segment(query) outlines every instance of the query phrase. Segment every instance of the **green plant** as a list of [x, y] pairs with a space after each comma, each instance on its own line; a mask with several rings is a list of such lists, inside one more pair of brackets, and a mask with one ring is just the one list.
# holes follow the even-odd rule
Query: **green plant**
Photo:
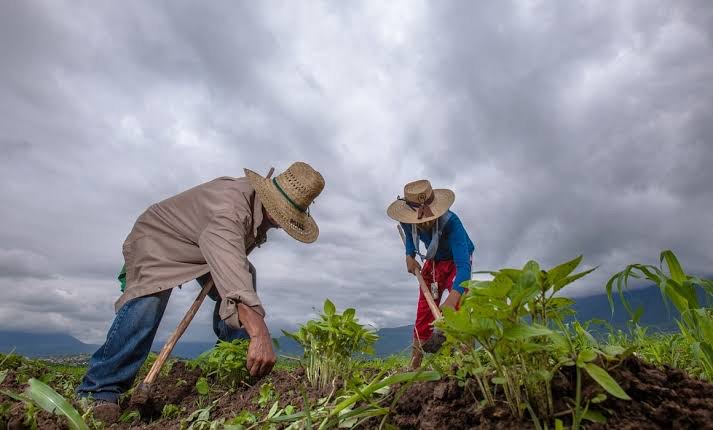
[[[357, 427], [369, 418], [388, 415], [389, 409], [380, 405], [380, 401], [388, 394], [390, 387], [399, 384], [405, 387], [414, 382], [425, 381], [434, 381], [440, 379], [440, 373], [433, 371], [421, 371], [397, 374], [384, 378], [379, 374], [369, 383], [343, 392], [332, 400], [333, 392], [325, 398], [320, 399], [316, 404], [310, 405], [309, 399], [304, 391], [305, 410], [297, 412], [290, 406], [280, 409], [276, 401], [264, 418], [255, 422], [246, 429], [265, 428], [274, 428], [265, 426], [275, 425], [292, 430], [317, 428], [322, 429]], [[246, 427], [230, 427], [230, 430], [242, 430]], [[356, 404], [361, 402], [360, 406], [356, 408]], [[382, 396], [379, 400], [375, 396]]]
[[572, 430], [579, 429], [583, 419], [595, 422], [602, 423], [607, 421], [603, 415], [597, 411], [590, 409], [590, 404], [600, 403], [607, 398], [606, 394], [601, 393], [591, 399], [582, 399], [582, 371], [584, 371], [610, 395], [625, 400], [631, 399], [604, 368], [598, 365], [597, 360], [602, 364], [610, 362], [617, 362], [634, 352], [632, 347], [625, 349], [619, 346], [608, 345], [603, 347], [598, 342], [578, 321], [566, 326], [558, 321], [562, 336], [558, 334], [553, 338], [559, 347], [557, 350], [559, 354], [553, 372], [564, 366], [573, 366], [575, 371], [575, 397], [572, 404]]
[[220, 419], [220, 420], [211, 421], [210, 416], [212, 410], [215, 406], [217, 402], [213, 402], [210, 406], [195, 410], [186, 420], [181, 420], [180, 425], [180, 430], [217, 430], [223, 426], [224, 420]]
[[244, 430], [246, 425], [253, 424], [257, 422], [257, 417], [252, 413], [244, 409], [241, 413], [234, 417], [225, 421], [225, 430]]
[[273, 384], [271, 382], [267, 382], [262, 384], [259, 390], [259, 395], [258, 399], [253, 401], [261, 407], [264, 407], [271, 403], [275, 401], [277, 397]]
[[125, 411], [119, 418], [119, 422], [123, 423], [128, 424], [138, 421], [141, 417], [140, 412], [135, 410], [128, 410], [130, 411]]
[[34, 417], [35, 406], [51, 413], [64, 416], [71, 430], [89, 430], [78, 411], [65, 399], [50, 387], [35, 378], [28, 381], [28, 387], [23, 395], [18, 395], [2, 390], [2, 394], [19, 401], [24, 401], [27, 406], [26, 425], [36, 429], [36, 421]]
[[162, 410], [161, 418], [166, 419], [171, 419], [179, 417], [185, 410], [185, 409], [178, 406], [174, 404], [165, 404]]
[[322, 388], [327, 387], [338, 376], [350, 375], [354, 365], [352, 358], [355, 353], [366, 353], [373, 354], [373, 345], [378, 337], [374, 331], [365, 328], [356, 318], [354, 308], [349, 308], [339, 315], [332, 301], [325, 300], [323, 312], [318, 319], [309, 321], [293, 333], [282, 331], [285, 335], [293, 339], [303, 347], [304, 351], [303, 363], [305, 367], [307, 378], [312, 385]]
[[[527, 409], [535, 423], [539, 423], [539, 416], [548, 421], [555, 415], [551, 384], [552, 380], [561, 367], [571, 365], [588, 372], [606, 389], [611, 387], [607, 372], [593, 362], [603, 353], [596, 348], [576, 342], [564, 324], [565, 318], [574, 314], [572, 307], [574, 300], [556, 295], [562, 288], [592, 272], [595, 268], [572, 274], [582, 261], [581, 256], [544, 271], [536, 261], [528, 261], [521, 270], [510, 268], [486, 272], [494, 277], [488, 281], [470, 281], [468, 294], [463, 297], [459, 310], [445, 309], [443, 318], [436, 323], [462, 358], [458, 375], [461, 379], [474, 378], [485, 404], [494, 405], [495, 391], [501, 389], [513, 416], [522, 417]], [[577, 398], [574, 406], [577, 416], [584, 416], [578, 409], [582, 399]]]
[[[610, 278], [605, 287], [613, 314], [613, 289], [615, 285], [621, 301], [625, 308], [632, 318], [632, 323], [636, 324], [644, 311], [641, 306], [634, 311], [623, 293], [628, 288], [629, 278], [644, 279], [656, 283], [660, 290], [664, 301], [673, 305], [679, 313], [678, 325], [682, 335], [690, 341], [690, 347], [694, 356], [698, 361], [708, 379], [713, 379], [713, 309], [702, 305], [699, 300], [698, 293], [699, 287], [704, 293], [709, 301], [713, 296], [713, 280], [704, 279], [686, 274], [674, 253], [668, 249], [660, 253], [659, 260], [659, 267], [637, 263], [629, 265], [623, 270], [617, 273]], [[664, 262], [669, 273], [664, 272]]]
[[232, 387], [235, 387], [248, 377], [248, 372], [246, 366], [246, 359], [249, 342], [245, 340], [234, 340], [230, 342], [219, 341], [217, 345], [210, 350], [203, 353], [194, 361], [194, 365], [198, 365], [202, 370], [204, 374]]

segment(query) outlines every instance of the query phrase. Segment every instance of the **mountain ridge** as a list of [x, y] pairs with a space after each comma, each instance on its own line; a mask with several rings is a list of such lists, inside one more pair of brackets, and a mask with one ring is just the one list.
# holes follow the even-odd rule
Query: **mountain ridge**
[[[31, 357], [42, 357], [93, 353], [100, 345], [86, 344], [67, 334], [61, 333], [37, 333], [18, 331], [0, 331], [0, 352], [6, 353], [15, 348], [15, 353]], [[676, 310], [665, 305], [658, 287], [652, 286], [625, 292], [625, 294], [634, 308], [640, 305], [644, 307], [645, 311], [640, 321], [641, 325], [648, 327], [652, 331], [677, 331], [677, 326], [675, 320]], [[629, 318], [618, 297], [614, 298], [614, 311], [613, 316], [606, 294], [599, 294], [575, 298], [576, 302], [574, 306], [578, 320], [583, 321], [595, 319], [605, 320], [616, 329], [625, 329]], [[395, 354], [404, 353], [408, 354], [412, 336], [413, 325], [397, 326], [378, 329], [379, 339], [375, 346], [377, 358]], [[179, 341], [174, 350], [173, 356], [185, 358], [194, 358], [214, 345], [215, 341], [197, 342]], [[302, 351], [298, 344], [285, 336], [276, 337], [279, 347], [278, 354], [290, 356], [300, 356]], [[151, 351], [158, 351], [163, 346], [164, 340], [154, 341]]]

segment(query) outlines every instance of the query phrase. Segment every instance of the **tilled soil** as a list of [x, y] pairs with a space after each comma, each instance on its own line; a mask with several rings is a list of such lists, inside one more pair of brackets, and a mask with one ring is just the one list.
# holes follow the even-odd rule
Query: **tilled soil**
[[[609, 372], [633, 400], [627, 401], [610, 398], [596, 407], [609, 419], [606, 424], [588, 423], [587, 428], [594, 430], [611, 429], [713, 429], [713, 384], [691, 378], [679, 369], [654, 367], [634, 358], [628, 358]], [[454, 379], [446, 378], [440, 381], [417, 383], [393, 391], [390, 400], [394, 404], [388, 421], [400, 429], [534, 429], [529, 417], [519, 420], [511, 417], [506, 405], [500, 400], [494, 407], [481, 407], [475, 396], [477, 390], [469, 384], [465, 389]], [[261, 407], [256, 404], [260, 387], [265, 380], [241, 387], [231, 393], [212, 393], [204, 399], [195, 392], [195, 383], [200, 374], [179, 362], [175, 364], [168, 375], [160, 377], [153, 387], [151, 404], [143, 410], [144, 417], [154, 417], [154, 422], [115, 423], [107, 429], [180, 429], [180, 419], [159, 419], [165, 404], [174, 404], [185, 409], [184, 418], [199, 405], [207, 406], [217, 399], [210, 418], [231, 417], [244, 410], [249, 410], [259, 417], [264, 416], [273, 402]], [[293, 371], [274, 371], [269, 378], [275, 389], [281, 407], [290, 404], [299, 410], [303, 408], [303, 387], [307, 387], [304, 372], [298, 369]], [[568, 373], [552, 382], [556, 401], [554, 409], [566, 412], [574, 395], [574, 369], [567, 369]], [[0, 428], [22, 429], [25, 406], [17, 402], [10, 411], [10, 423], [0, 423]], [[67, 429], [63, 419], [43, 412], [38, 415], [41, 429]], [[593, 381], [584, 376], [583, 383], [583, 398], [590, 398], [603, 390]], [[22, 389], [10, 373], [0, 388], [16, 392]], [[330, 393], [307, 389], [306, 393], [311, 404]], [[568, 425], [571, 417], [565, 413], [560, 418]], [[121, 408], [128, 410], [133, 406], [125, 401]], [[0, 403], [10, 400], [0, 394]], [[375, 428], [380, 420], [371, 423]]]
[[[713, 384], [691, 378], [680, 370], [667, 367], [660, 369], [642, 362], [635, 358], [628, 358], [609, 372], [633, 400], [627, 401], [610, 397], [596, 408], [609, 418], [606, 424], [587, 423], [587, 428], [592, 430], [611, 429], [633, 430], [642, 429], [713, 429]], [[477, 408], [477, 401], [452, 378], [434, 382], [416, 383], [409, 387], [397, 402], [390, 421], [402, 429], [529, 429], [534, 427], [528, 417], [520, 421], [512, 418], [504, 404], [483, 408]], [[559, 378], [553, 381], [553, 391], [556, 396], [555, 410], [566, 411], [574, 396], [574, 371], [565, 378]], [[583, 380], [583, 397], [590, 398], [604, 390], [586, 376]], [[561, 418], [567, 425], [571, 418], [566, 415]]]

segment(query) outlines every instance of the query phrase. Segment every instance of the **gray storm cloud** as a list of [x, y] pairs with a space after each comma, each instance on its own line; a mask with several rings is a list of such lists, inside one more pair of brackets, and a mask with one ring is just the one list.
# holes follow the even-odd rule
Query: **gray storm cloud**
[[[304, 322], [328, 296], [340, 307], [356, 307], [363, 321], [382, 327], [412, 323], [417, 296], [415, 283], [405, 272], [400, 241], [384, 210], [407, 181], [427, 176], [437, 187], [453, 187], [457, 196], [454, 207], [476, 243], [475, 270], [521, 265], [533, 257], [547, 266], [584, 253], [586, 266], [601, 265], [595, 273], [572, 288], [572, 295], [599, 293], [607, 276], [631, 261], [655, 262], [660, 249], [673, 248], [690, 272], [712, 273], [709, 246], [713, 237], [713, 141], [713, 13], [706, 2], [641, 1], [617, 5], [594, 2], [367, 2], [351, 4], [311, 2], [212, 3], [172, 2], [72, 3], [25, 1], [0, 4], [0, 284], [0, 328], [67, 331], [86, 341], [99, 342], [112, 318], [119, 285], [113, 280], [121, 263], [121, 244], [137, 216], [150, 204], [220, 175], [240, 176], [244, 167], [266, 172], [271, 165], [283, 170], [294, 160], [305, 160], [322, 172], [328, 184], [311, 212], [320, 223], [321, 237], [315, 245], [303, 246], [277, 231], [251, 258], [258, 268], [259, 288], [274, 332]], [[192, 283], [173, 294], [160, 335], [165, 337], [198, 291]], [[187, 336], [193, 340], [210, 338], [210, 305], [206, 304]]]

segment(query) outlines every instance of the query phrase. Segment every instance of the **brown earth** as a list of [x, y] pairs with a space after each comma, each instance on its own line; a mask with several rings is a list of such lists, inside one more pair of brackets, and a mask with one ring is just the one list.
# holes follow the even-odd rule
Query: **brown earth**
[[[609, 419], [606, 424], [588, 423], [587, 428], [594, 430], [609, 429], [713, 429], [713, 384], [691, 378], [680, 370], [667, 367], [656, 368], [635, 358], [628, 358], [609, 372], [633, 400], [627, 401], [610, 398], [596, 407]], [[188, 368], [179, 361], [166, 376], [161, 376], [154, 386], [150, 408], [144, 410], [144, 418], [153, 417], [153, 422], [116, 423], [106, 428], [111, 429], [180, 429], [180, 419], [160, 419], [161, 410], [166, 403], [185, 408], [183, 419], [200, 405], [206, 406], [217, 400], [210, 418], [231, 417], [243, 410], [249, 410], [259, 417], [264, 415], [273, 403], [261, 407], [256, 404], [261, 384], [269, 380], [273, 384], [281, 406], [292, 404], [298, 411], [304, 407], [302, 387], [306, 387], [304, 373], [301, 369], [276, 371], [267, 379], [242, 386], [231, 392], [215, 392], [202, 399], [193, 389], [200, 372]], [[506, 406], [501, 401], [493, 407], [480, 408], [475, 395], [478, 391], [469, 384], [462, 388], [455, 379], [447, 378], [441, 381], [417, 383], [395, 390], [389, 400], [394, 404], [388, 422], [402, 429], [534, 429], [529, 417], [519, 420], [511, 417]], [[574, 394], [574, 369], [567, 369], [563, 377], [553, 381], [553, 392], [556, 397], [555, 409], [563, 412], [561, 419], [569, 426], [570, 416], [566, 412]], [[61, 418], [42, 413], [37, 416], [42, 422], [41, 429], [66, 429], [66, 425]], [[10, 411], [10, 428], [24, 428], [21, 422], [25, 412], [25, 406], [17, 402]], [[589, 398], [603, 391], [595, 382], [585, 377], [583, 381], [583, 396]], [[23, 388], [16, 383], [11, 371], [0, 389], [18, 392]], [[311, 404], [321, 397], [329, 395], [329, 390], [321, 392], [307, 388], [306, 393]], [[376, 427], [380, 420], [375, 420], [366, 427]], [[125, 402], [121, 406], [127, 411], [132, 406]], [[0, 394], [0, 403], [10, 400]], [[0, 422], [0, 430], [8, 424]]]

